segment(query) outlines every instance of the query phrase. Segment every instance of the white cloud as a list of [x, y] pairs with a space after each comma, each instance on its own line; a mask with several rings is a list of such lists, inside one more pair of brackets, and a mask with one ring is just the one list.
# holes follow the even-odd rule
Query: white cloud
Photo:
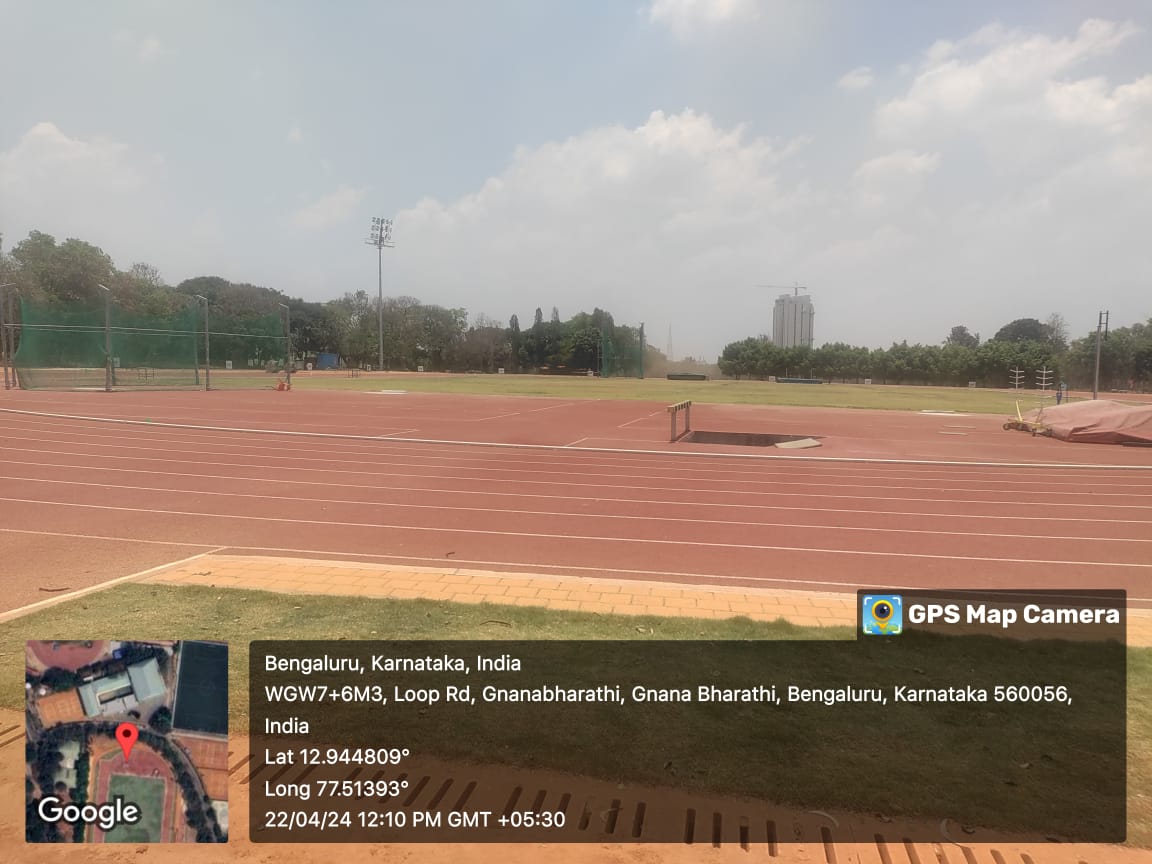
[[138, 53], [139, 58], [145, 62], [149, 62], [159, 57], [164, 51], [164, 47], [158, 38], [150, 36], [142, 40], [139, 46]]
[[142, 152], [109, 137], [71, 137], [54, 123], [46, 121], [35, 124], [7, 150], [0, 150], [0, 226], [10, 243], [17, 243], [32, 228], [60, 237], [79, 237], [109, 249], [123, 248], [126, 260], [151, 260], [155, 246], [180, 233], [185, 226], [176, 226], [168, 209], [168, 166], [160, 154]]
[[690, 37], [703, 29], [751, 21], [759, 17], [760, 0], [653, 0], [646, 10], [649, 22], [667, 27], [676, 36], [682, 39]]
[[292, 214], [291, 221], [296, 227], [307, 230], [321, 230], [345, 222], [351, 218], [367, 192], [367, 188], [357, 188], [341, 185], [338, 189], [298, 209]]
[[24, 134], [11, 150], [0, 152], [0, 196], [12, 212], [29, 208], [41, 213], [51, 212], [55, 207], [84, 210], [90, 205], [100, 206], [99, 197], [108, 195], [120, 197], [144, 190], [163, 161], [159, 156], [144, 157], [134, 156], [126, 145], [108, 138], [97, 137], [89, 140], [69, 137], [52, 122], [40, 122]]
[[940, 153], [918, 153], [911, 150], [900, 150], [867, 160], [858, 167], [852, 178], [858, 192], [858, 202], [867, 207], [876, 207], [896, 203], [905, 205], [922, 191], [925, 178], [936, 171], [940, 164]]
[[873, 70], [867, 66], [862, 66], [854, 69], [842, 76], [838, 82], [838, 86], [845, 90], [852, 91], [857, 91], [865, 89], [871, 86], [874, 80]]
[[888, 102], [878, 110], [877, 123], [879, 133], [896, 139], [932, 128], [939, 134], [949, 134], [953, 127], [1003, 113], [1014, 113], [1022, 107], [1032, 114], [1043, 106], [1040, 97], [1057, 76], [1068, 76], [1082, 62], [1111, 53], [1140, 31], [1133, 25], [1092, 19], [1084, 22], [1073, 37], [1058, 39], [1042, 34], [1029, 34], [992, 25], [959, 42], [939, 41], [926, 52], [921, 68], [906, 95]]
[[288, 140], [292, 142], [298, 142], [302, 140], [302, 130], [299, 124], [294, 124], [289, 129], [287, 136]]

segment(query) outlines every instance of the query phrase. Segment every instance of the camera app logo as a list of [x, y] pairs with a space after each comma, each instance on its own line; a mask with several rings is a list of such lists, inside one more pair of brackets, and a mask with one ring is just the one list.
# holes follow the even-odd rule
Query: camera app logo
[[903, 603], [901, 595], [893, 594], [864, 595], [862, 602], [862, 629], [865, 635], [899, 635], [903, 628]]

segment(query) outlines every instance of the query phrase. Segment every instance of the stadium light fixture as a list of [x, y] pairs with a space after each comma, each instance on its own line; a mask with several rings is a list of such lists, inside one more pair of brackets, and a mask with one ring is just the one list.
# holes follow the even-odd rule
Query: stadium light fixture
[[386, 248], [394, 248], [392, 237], [393, 220], [380, 217], [373, 217], [371, 221], [371, 228], [369, 238], [364, 242], [378, 249], [378, 316], [379, 370], [384, 368], [383, 323], [382, 266], [382, 251]]
[[205, 391], [210, 391], [210, 378], [209, 327], [208, 312], [209, 302], [207, 297], [196, 293], [195, 297], [203, 302], [204, 312], [204, 336], [205, 358]]

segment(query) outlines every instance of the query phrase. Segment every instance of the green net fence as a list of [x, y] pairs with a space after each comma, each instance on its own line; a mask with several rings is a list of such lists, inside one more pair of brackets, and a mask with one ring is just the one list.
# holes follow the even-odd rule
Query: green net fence
[[643, 377], [643, 332], [637, 329], [625, 326], [616, 326], [610, 330], [604, 330], [601, 334], [601, 367], [600, 371], [601, 377]]
[[104, 389], [109, 376], [115, 389], [146, 388], [169, 389], [205, 386], [205, 354], [210, 358], [211, 387], [275, 386], [275, 378], [267, 373], [283, 370], [289, 352], [282, 319], [277, 313], [209, 313], [209, 332], [206, 346], [202, 311], [189, 302], [177, 310], [152, 314], [121, 308], [115, 304], [39, 302], [21, 298], [15, 330], [17, 348], [12, 360], [22, 389]]

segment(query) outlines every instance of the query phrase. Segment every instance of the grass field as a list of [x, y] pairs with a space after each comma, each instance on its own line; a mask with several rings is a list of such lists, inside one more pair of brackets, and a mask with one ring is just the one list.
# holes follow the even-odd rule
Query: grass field
[[113, 775], [110, 781], [109, 797], [112, 801], [117, 796], [122, 796], [125, 801], [138, 804], [141, 809], [141, 818], [135, 825], [117, 825], [105, 835], [104, 843], [149, 843], [164, 842], [162, 835], [162, 827], [165, 785], [164, 781], [158, 778], [142, 777], [126, 775]]
[[[246, 732], [248, 719], [247, 642], [257, 639], [534, 639], [818, 640], [855, 638], [851, 628], [801, 628], [781, 622], [754, 622], [743, 618], [719, 621], [684, 618], [621, 617], [523, 607], [481, 606], [417, 600], [409, 601], [274, 594], [206, 588], [127, 584], [0, 625], [0, 675], [6, 683], [0, 693], [0, 705], [18, 710], [24, 695], [18, 684], [25, 639], [65, 638], [88, 632], [106, 632], [108, 621], [117, 621], [117, 635], [141, 639], [182, 638], [212, 638], [230, 641], [230, 725], [235, 732]], [[1129, 649], [1129, 712], [1129, 844], [1152, 847], [1152, 649]], [[797, 801], [813, 796], [839, 795], [842, 791], [836, 783], [829, 787], [795, 788]], [[1012, 764], [1019, 754], [999, 751], [991, 756]], [[834, 771], [812, 772], [822, 783], [840, 776]], [[974, 787], [961, 793], [979, 800], [982, 791]], [[989, 746], [1003, 746], [997, 738]]]
[[[611, 399], [656, 401], [668, 404], [690, 399], [694, 402], [899, 410], [941, 410], [1002, 415], [1013, 415], [1018, 398], [1024, 411], [1037, 407], [1040, 396], [1036, 391], [1023, 391], [1018, 395], [1005, 391], [985, 389], [840, 384], [802, 385], [752, 381], [719, 380], [699, 382], [671, 381], [664, 379], [607, 379], [537, 375], [469, 375], [365, 373], [353, 379], [345, 372], [298, 374], [293, 379], [293, 389], [362, 390], [398, 389], [419, 392], [476, 395], [518, 395], [573, 399]], [[1048, 396], [1046, 404], [1054, 404], [1054, 397]]]

